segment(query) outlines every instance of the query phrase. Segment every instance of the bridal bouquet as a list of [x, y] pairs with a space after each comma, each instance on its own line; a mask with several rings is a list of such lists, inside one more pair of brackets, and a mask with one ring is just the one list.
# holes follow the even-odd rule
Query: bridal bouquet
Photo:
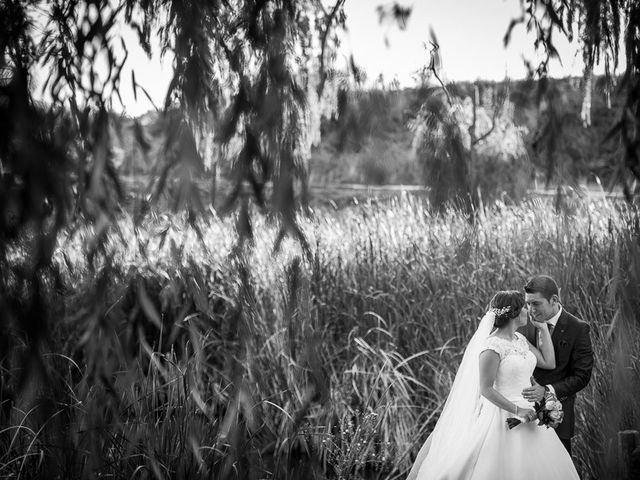
[[[536, 413], [538, 420], [538, 426], [545, 426], [548, 428], [557, 428], [564, 418], [564, 414], [561, 402], [557, 398], [553, 393], [547, 391], [541, 401], [534, 404], [534, 410]], [[511, 417], [507, 419], [508, 428], [511, 429], [523, 422], [523, 421], [515, 417]]]

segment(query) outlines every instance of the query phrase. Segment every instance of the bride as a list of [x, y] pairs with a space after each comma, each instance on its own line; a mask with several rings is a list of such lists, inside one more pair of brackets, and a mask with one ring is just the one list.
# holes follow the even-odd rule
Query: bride
[[[540, 351], [516, 330], [527, 323], [528, 317], [523, 294], [517, 291], [500, 291], [491, 299], [489, 311], [485, 314], [467, 347], [441, 415], [433, 431], [419, 452], [407, 480], [481, 480], [544, 479], [570, 480], [579, 478], [570, 456], [553, 430], [537, 424], [532, 404], [522, 397], [522, 390], [531, 384], [530, 379], [535, 367], [550, 369], [555, 368], [555, 356], [548, 327], [544, 322], [532, 322], [541, 335]], [[524, 422], [510, 430], [506, 421], [509, 417], [517, 417]]]

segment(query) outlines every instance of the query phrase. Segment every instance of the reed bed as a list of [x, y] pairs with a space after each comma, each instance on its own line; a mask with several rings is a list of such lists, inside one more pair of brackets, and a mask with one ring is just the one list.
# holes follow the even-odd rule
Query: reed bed
[[[4, 414], [0, 436], [0, 477], [17, 478], [402, 478], [438, 417], [465, 346], [495, 290], [521, 287], [530, 275], [547, 272], [560, 282], [563, 305], [590, 323], [596, 361], [592, 380], [578, 398], [578, 434], [574, 441], [575, 461], [584, 479], [605, 478], [616, 470], [615, 434], [620, 430], [640, 427], [640, 317], [640, 214], [632, 207], [578, 200], [557, 210], [544, 201], [529, 201], [518, 206], [499, 204], [471, 219], [453, 210], [435, 215], [418, 199], [404, 198], [385, 204], [368, 203], [336, 211], [321, 210], [299, 219], [310, 245], [308, 257], [298, 243], [288, 239], [273, 253], [277, 230], [270, 220], [254, 214], [254, 241], [238, 249], [234, 218], [221, 219], [212, 214], [197, 223], [202, 236], [179, 215], [151, 215], [139, 226], [125, 214], [110, 231], [108, 246], [90, 263], [86, 257], [92, 229], [73, 230], [60, 239], [55, 258], [65, 289], [51, 289], [50, 334], [40, 359]], [[9, 363], [3, 374], [10, 384], [18, 368]]]

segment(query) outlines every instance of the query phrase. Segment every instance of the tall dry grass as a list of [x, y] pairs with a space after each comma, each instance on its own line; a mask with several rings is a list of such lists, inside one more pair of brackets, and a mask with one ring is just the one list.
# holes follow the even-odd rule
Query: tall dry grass
[[[67, 290], [51, 293], [51, 341], [42, 347], [42, 363], [33, 367], [26, 385], [20, 386], [3, 414], [0, 436], [0, 477], [46, 478], [402, 478], [438, 416], [466, 343], [495, 290], [521, 287], [529, 275], [543, 272], [553, 275], [561, 285], [564, 305], [591, 324], [596, 361], [591, 383], [579, 396], [575, 460], [584, 478], [603, 478], [616, 469], [613, 439], [618, 430], [640, 427], [640, 363], [636, 354], [640, 349], [640, 215], [631, 207], [576, 201], [557, 212], [540, 200], [513, 207], [500, 204], [470, 221], [453, 210], [435, 216], [417, 200], [405, 199], [385, 205], [368, 204], [335, 212], [318, 212], [301, 222], [312, 246], [309, 262], [295, 242], [287, 240], [277, 254], [271, 251], [277, 231], [264, 218], [254, 221], [254, 246], [236, 250], [234, 220], [211, 217], [202, 221], [203, 240], [180, 217], [152, 216], [138, 229], [125, 217], [111, 234], [108, 249], [91, 268], [82, 252], [90, 232], [75, 231], [62, 240], [56, 255]], [[20, 375], [9, 367], [2, 373], [8, 385]]]

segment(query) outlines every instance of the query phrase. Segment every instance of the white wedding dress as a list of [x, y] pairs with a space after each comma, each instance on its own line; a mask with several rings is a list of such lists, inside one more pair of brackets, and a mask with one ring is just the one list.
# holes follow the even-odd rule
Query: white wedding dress
[[[538, 426], [536, 422], [523, 423], [510, 430], [505, 420], [514, 415], [494, 405], [483, 397], [479, 397], [473, 416], [468, 422], [466, 433], [458, 431], [457, 438], [446, 438], [448, 428], [446, 424], [436, 426], [429, 452], [420, 465], [416, 480], [519, 480], [524, 479], [565, 480], [580, 479], [569, 455], [553, 430], [544, 426]], [[517, 340], [511, 341], [493, 336], [485, 337], [478, 346], [475, 353], [490, 349], [498, 353], [500, 360], [494, 388], [519, 407], [530, 409], [532, 405], [521, 396], [522, 389], [530, 385], [530, 378], [536, 365], [536, 358], [529, 349], [526, 338], [517, 333]], [[452, 425], [456, 420], [454, 414], [449, 420]]]

